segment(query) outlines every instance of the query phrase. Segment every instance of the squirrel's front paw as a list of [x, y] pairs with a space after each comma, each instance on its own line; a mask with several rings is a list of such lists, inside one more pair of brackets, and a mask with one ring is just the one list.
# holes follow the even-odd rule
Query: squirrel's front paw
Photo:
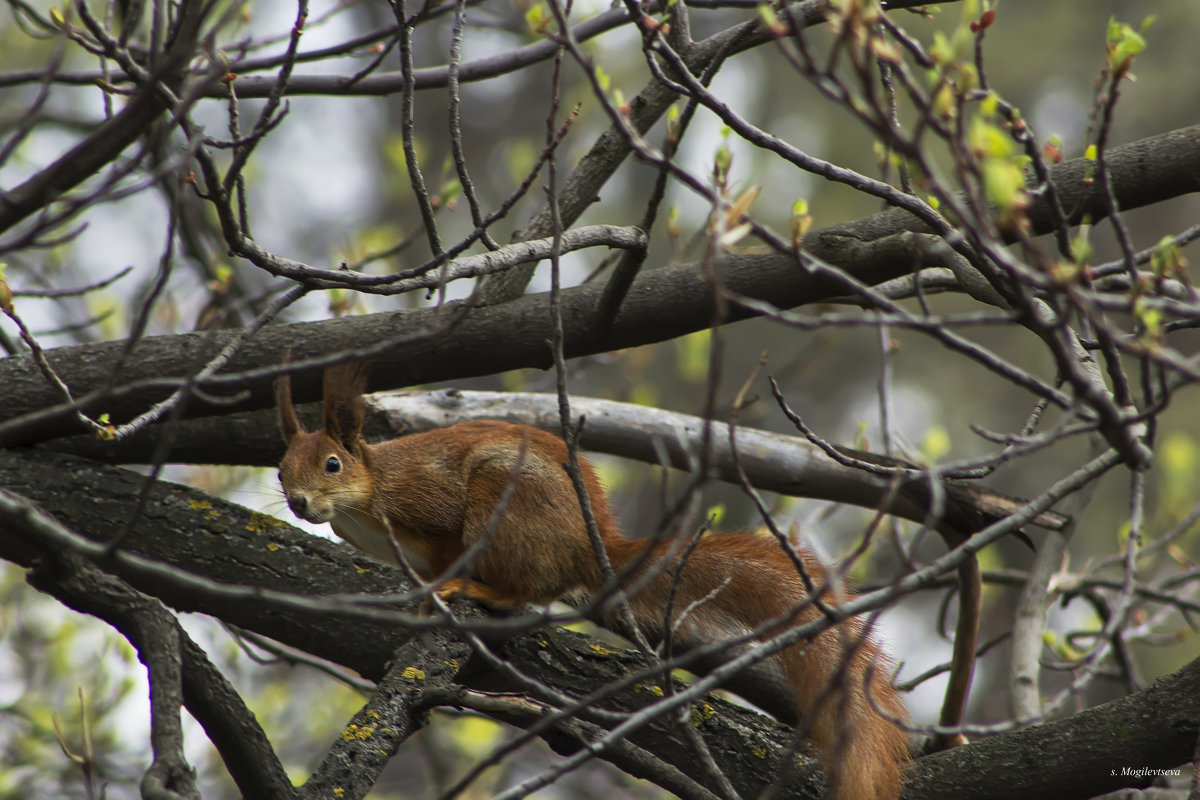
[[[433, 594], [447, 604], [458, 597], [471, 597], [469, 582], [460, 578], [452, 578], [442, 583], [433, 590]], [[431, 616], [438, 608], [434, 601], [433, 596], [429, 596], [423, 600], [418, 610], [419, 616]]]
[[[510, 611], [520, 607], [529, 602], [528, 598], [498, 589], [470, 578], [450, 578], [438, 585], [433, 592], [442, 600], [448, 602], [458, 599], [467, 599], [480, 604], [494, 611]], [[432, 605], [432, 598], [429, 598], [424, 605]]]
[[449, 601], [464, 596], [469, 596], [472, 594], [471, 589], [474, 582], [464, 578], [450, 578], [443, 582], [435, 589], [435, 593], [444, 600]]

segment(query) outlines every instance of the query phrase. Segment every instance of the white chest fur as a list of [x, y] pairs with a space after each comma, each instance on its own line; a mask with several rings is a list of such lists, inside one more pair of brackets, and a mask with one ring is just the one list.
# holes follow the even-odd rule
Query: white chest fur
[[[386, 528], [372, 516], [363, 514], [337, 513], [331, 521], [336, 534], [356, 548], [385, 563], [396, 565], [398, 562]], [[419, 575], [429, 575], [430, 566], [423, 556], [403, 544], [403, 537], [397, 537], [397, 541], [409, 563]]]

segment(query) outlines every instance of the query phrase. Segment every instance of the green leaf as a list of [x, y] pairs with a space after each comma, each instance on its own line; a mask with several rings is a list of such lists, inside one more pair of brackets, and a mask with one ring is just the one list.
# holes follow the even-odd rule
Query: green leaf
[[920, 445], [921, 457], [925, 464], [934, 464], [952, 450], [951, 438], [946, 428], [940, 425], [934, 425], [927, 430]]
[[1128, 70], [1136, 56], [1146, 49], [1146, 39], [1127, 24], [1110, 19], [1107, 32], [1108, 58], [1109, 69], [1115, 73], [1122, 73]]
[[1015, 153], [1014, 144], [1010, 135], [1001, 127], [985, 120], [982, 116], [977, 116], [971, 120], [968, 135], [969, 141], [974, 152], [980, 157], [992, 159], [1011, 159]]
[[530, 30], [535, 34], [539, 36], [546, 36], [550, 30], [550, 26], [553, 21], [553, 17], [549, 12], [545, 4], [539, 3], [530, 7], [525, 13], [525, 21]]
[[983, 166], [983, 175], [986, 195], [988, 200], [998, 211], [1002, 217], [1024, 209], [1027, 203], [1024, 172], [1014, 160], [988, 159]]
[[1171, 278], [1184, 275], [1186, 271], [1187, 261], [1181, 249], [1176, 243], [1174, 237], [1167, 235], [1160, 240], [1152, 252], [1151, 259], [1152, 270], [1156, 276], [1163, 278]]

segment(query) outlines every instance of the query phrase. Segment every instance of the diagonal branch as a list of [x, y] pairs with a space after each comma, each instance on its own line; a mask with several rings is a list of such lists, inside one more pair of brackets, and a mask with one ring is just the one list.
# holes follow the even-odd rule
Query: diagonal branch
[[[65, 192], [77, 186], [120, 155], [125, 149], [138, 139], [163, 112], [167, 106], [156, 85], [148, 84], [141, 88], [120, 112], [105, 122], [53, 163], [10, 191], [0, 196], [0, 234], [45, 207]], [[168, 86], [177, 86], [181, 78], [179, 72], [194, 55], [207, 5], [200, 3], [185, 3], [175, 24], [170, 46], [157, 66], [155, 78], [164, 80]]]
[[254, 715], [234, 688], [198, 645], [180, 627], [183, 661], [183, 682], [184, 702], [191, 716], [199, 722], [220, 755], [231, 777], [245, 797], [267, 797], [282, 800], [295, 797], [296, 792], [273, 747]]
[[364, 797], [374, 785], [386, 764], [408, 737], [429, 723], [427, 711], [433, 706], [453, 702], [463, 690], [455, 684], [459, 666], [466, 663], [471, 651], [462, 640], [442, 632], [434, 636], [406, 643], [396, 650], [390, 665], [367, 703], [355, 714], [300, 792], [304, 799], [319, 800], [333, 796], [354, 800]]
[[53, 595], [72, 608], [104, 619], [120, 631], [137, 649], [140, 660], [146, 665], [150, 689], [151, 743], [153, 750], [153, 763], [142, 777], [142, 794], [148, 800], [200, 799], [194, 772], [184, 756], [181, 710], [184, 694], [182, 674], [181, 630], [176, 619], [160, 602], [137, 591], [124, 582], [70, 552], [61, 552], [31, 572], [29, 579], [34, 586]]

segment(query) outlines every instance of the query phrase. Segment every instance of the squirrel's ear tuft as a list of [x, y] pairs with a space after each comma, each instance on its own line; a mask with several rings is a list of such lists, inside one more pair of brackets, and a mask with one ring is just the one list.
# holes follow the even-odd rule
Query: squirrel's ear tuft
[[324, 372], [324, 421], [327, 434], [340, 443], [349, 451], [357, 452], [357, 442], [360, 436], [365, 414], [365, 408], [362, 396], [367, 384], [367, 368], [363, 362], [352, 362], [330, 368]]
[[326, 419], [328, 434], [339, 442], [347, 451], [360, 456], [358, 444], [361, 438], [361, 430], [364, 420], [365, 410], [362, 398], [358, 397], [356, 402], [350, 404], [338, 402], [333, 411], [337, 424], [331, 428]]
[[[280, 428], [285, 442], [290, 443], [296, 434], [304, 432], [304, 428], [300, 423], [292, 401], [290, 376], [284, 375], [275, 380], [275, 392]], [[290, 350], [285, 353], [283, 361], [285, 363], [290, 360]]]

